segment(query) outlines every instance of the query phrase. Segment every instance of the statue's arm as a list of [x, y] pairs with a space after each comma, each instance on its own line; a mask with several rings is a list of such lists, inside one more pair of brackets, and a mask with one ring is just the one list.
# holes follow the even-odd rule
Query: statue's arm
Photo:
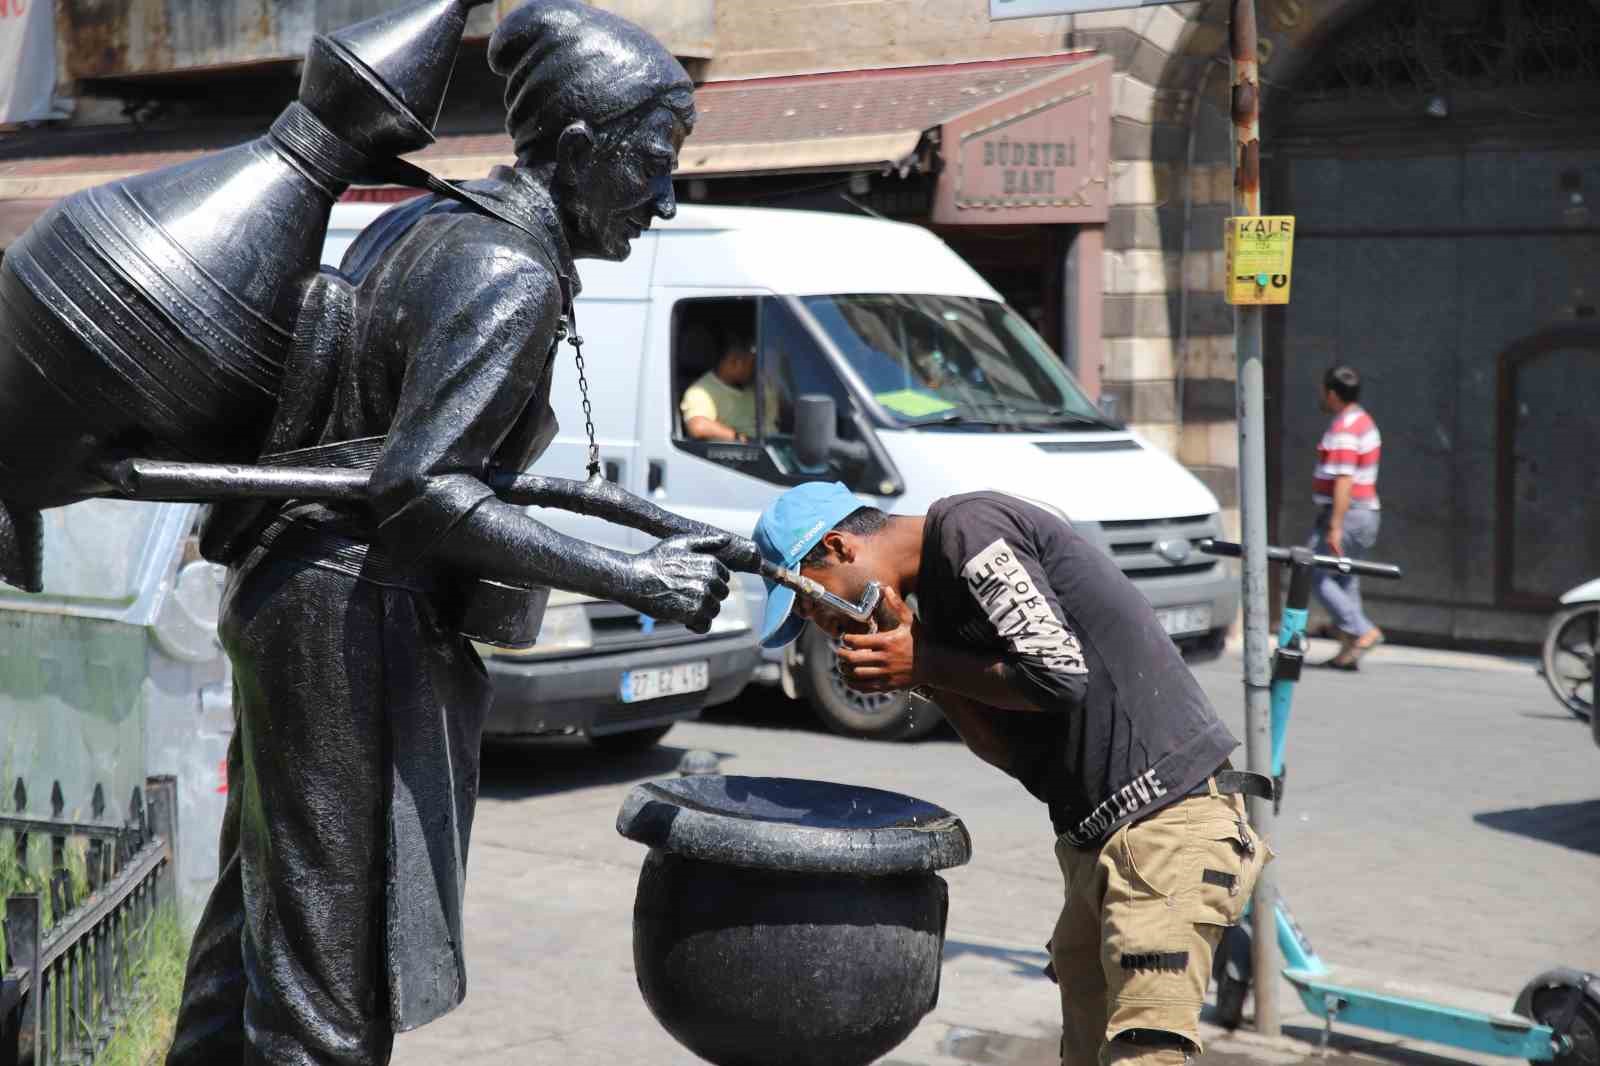
[[[508, 472], [491, 476], [490, 483], [500, 500], [516, 505], [558, 508], [596, 518], [663, 538], [680, 535], [709, 536], [727, 536], [726, 531], [680, 516], [601, 478], [579, 481], [533, 474], [512, 474]], [[761, 563], [759, 550], [752, 540], [742, 536], [729, 536], [726, 548], [714, 553], [732, 569], [741, 572], [758, 573]]]

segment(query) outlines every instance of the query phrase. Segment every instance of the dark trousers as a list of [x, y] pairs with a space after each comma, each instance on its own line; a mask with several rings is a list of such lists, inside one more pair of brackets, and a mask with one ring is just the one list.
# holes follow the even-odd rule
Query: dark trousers
[[[229, 796], [222, 833], [220, 876], [195, 935], [169, 1066], [369, 1066], [388, 1062], [399, 1017], [391, 983], [394, 926], [391, 911], [398, 889], [391, 826], [396, 732], [419, 707], [437, 724], [456, 711], [463, 732], [449, 739], [468, 749], [466, 818], [476, 789], [477, 741], [489, 692], [480, 662], [461, 638], [432, 629], [411, 596], [289, 559], [266, 555], [247, 564], [231, 583], [219, 631], [235, 669], [236, 728], [229, 756]], [[465, 845], [450, 817], [439, 817], [440, 832], [415, 850], [461, 855]], [[451, 806], [451, 796], [424, 782], [404, 783], [434, 813]], [[453, 867], [427, 888], [436, 898], [461, 872]], [[397, 686], [413, 695], [409, 706], [394, 707]], [[436, 668], [420, 678], [413, 666], [426, 660]]]

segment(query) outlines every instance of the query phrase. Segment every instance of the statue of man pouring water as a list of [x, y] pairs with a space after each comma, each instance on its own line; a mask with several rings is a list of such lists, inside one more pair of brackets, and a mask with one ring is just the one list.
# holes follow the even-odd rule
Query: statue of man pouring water
[[518, 160], [451, 196], [429, 195], [392, 210], [363, 233], [315, 306], [338, 358], [306, 358], [302, 379], [288, 379], [266, 449], [288, 465], [370, 468], [370, 496], [364, 505], [304, 501], [217, 510], [204, 537], [208, 552], [233, 566], [219, 630], [235, 668], [237, 729], [229, 763], [231, 792], [223, 836], [224, 869], [197, 932], [170, 1066], [228, 1063], [361, 1064], [388, 1062], [394, 1033], [438, 1018], [463, 1000], [462, 895], [489, 682], [469, 640], [460, 633], [464, 591], [489, 580], [519, 605], [551, 585], [599, 596], [705, 632], [729, 590], [730, 537], [679, 535], [635, 556], [560, 536], [494, 494], [489, 472], [523, 470], [543, 453], [557, 430], [549, 399], [559, 340], [568, 333], [579, 258], [624, 259], [641, 231], [676, 212], [670, 174], [695, 118], [691, 80], [668, 52], [634, 24], [573, 0], [533, 0], [503, 20], [489, 46], [490, 65], [507, 80], [506, 104]]

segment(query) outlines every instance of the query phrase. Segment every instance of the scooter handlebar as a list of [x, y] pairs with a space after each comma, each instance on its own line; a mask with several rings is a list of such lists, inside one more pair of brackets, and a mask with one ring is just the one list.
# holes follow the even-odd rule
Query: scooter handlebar
[[[1360, 561], [1342, 557], [1312, 554], [1311, 564], [1317, 568], [1368, 577], [1396, 580], [1403, 578], [1402, 568], [1394, 564]], [[1206, 539], [1197, 544], [1198, 549], [1206, 554], [1236, 558], [1242, 557], [1242, 546], [1237, 543], [1211, 539]], [[1266, 552], [1270, 561], [1288, 563], [1293, 559], [1293, 550], [1269, 545]]]

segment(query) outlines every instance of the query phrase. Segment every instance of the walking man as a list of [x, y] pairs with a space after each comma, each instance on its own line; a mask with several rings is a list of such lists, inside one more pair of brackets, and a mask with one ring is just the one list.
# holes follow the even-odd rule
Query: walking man
[[[1321, 553], [1361, 560], [1374, 548], [1379, 530], [1380, 507], [1377, 489], [1381, 440], [1375, 421], [1358, 402], [1362, 383], [1358, 372], [1349, 366], [1336, 366], [1325, 373], [1320, 398], [1321, 409], [1333, 417], [1320, 443], [1314, 479], [1314, 497], [1318, 510], [1310, 546]], [[1361, 657], [1383, 639], [1383, 633], [1363, 612], [1358, 576], [1319, 569], [1314, 571], [1313, 592], [1332, 618], [1341, 650], [1323, 665], [1345, 671], [1358, 671]]]
[[1227, 758], [1238, 743], [1213, 710], [1147, 601], [1107, 555], [1082, 538], [1065, 519], [1001, 492], [979, 492], [937, 500], [923, 516], [891, 516], [861, 504], [843, 485], [818, 482], [791, 489], [764, 511], [754, 535], [765, 557], [855, 601], [874, 580], [901, 624], [883, 633], [853, 632], [849, 621], [770, 585], [762, 644], [775, 648], [796, 639], [808, 618], [836, 639], [842, 678], [864, 693], [917, 689], [936, 701], [972, 752], [1015, 778], [1049, 810], [1066, 897], [1049, 946], [1063, 1008], [1062, 1062], [1067, 1066], [1178, 1066], [1201, 1049], [1197, 1021], [1222, 929], [1238, 922], [1268, 851], [1248, 824], [1243, 795], [1271, 796], [1271, 784], [1263, 776], [1233, 772]]

